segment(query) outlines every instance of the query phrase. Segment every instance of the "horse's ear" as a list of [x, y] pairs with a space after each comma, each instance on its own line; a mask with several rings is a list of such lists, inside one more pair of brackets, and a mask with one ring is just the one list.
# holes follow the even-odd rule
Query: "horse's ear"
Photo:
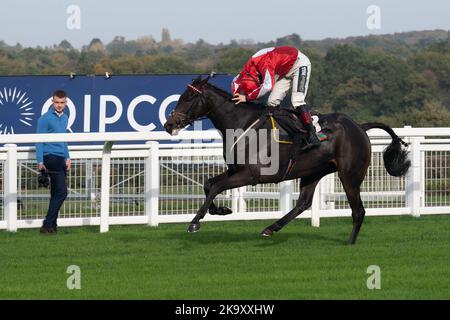
[[197, 75], [199, 76], [192, 81], [195, 83], [197, 83], [202, 81], [202, 75]]
[[210, 77], [209, 74], [206, 78], [201, 81], [201, 85], [203, 86], [204, 85], [209, 81]]
[[192, 84], [196, 86], [202, 87], [203, 86], [208, 82], [211, 76], [209, 75], [205, 78], [203, 80], [202, 75], [200, 75], [195, 79], [194, 79]]
[[211, 71], [211, 72], [205, 79], [201, 80], [201, 84], [202, 86], [206, 84], [206, 82], [207, 84], [209, 80], [215, 76], [215, 72], [213, 71]]
[[203, 86], [207, 83], [208, 83], [209, 80], [213, 77], [215, 73], [213, 71], [212, 73], [205, 78], [206, 79], [201, 80], [201, 86]]

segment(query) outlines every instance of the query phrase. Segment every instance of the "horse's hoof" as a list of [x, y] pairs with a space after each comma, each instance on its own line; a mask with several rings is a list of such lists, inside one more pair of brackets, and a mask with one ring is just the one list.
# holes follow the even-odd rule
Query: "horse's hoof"
[[260, 234], [261, 236], [265, 237], [269, 237], [273, 235], [273, 231], [267, 228], [263, 230]]
[[227, 215], [232, 213], [232, 210], [226, 207], [222, 207], [224, 206], [220, 207], [219, 207], [213, 211], [211, 210], [208, 212], [212, 215]]
[[218, 210], [217, 214], [220, 215], [227, 215], [232, 213], [232, 210], [226, 207], [219, 207]]
[[188, 228], [187, 231], [189, 233], [193, 233], [199, 231], [200, 227], [200, 223], [191, 223]]

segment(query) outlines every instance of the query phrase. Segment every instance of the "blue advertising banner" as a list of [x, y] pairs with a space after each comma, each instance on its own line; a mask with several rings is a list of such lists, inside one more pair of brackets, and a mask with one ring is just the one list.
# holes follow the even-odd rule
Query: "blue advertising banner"
[[[116, 76], [112, 75], [109, 79], [103, 76], [76, 76], [72, 79], [68, 76], [10, 76], [0, 77], [0, 134], [11, 134], [32, 133], [36, 131], [37, 119], [51, 107], [51, 94], [58, 89], [66, 90], [68, 96], [68, 103], [66, 109], [69, 115], [68, 132], [97, 132], [164, 131], [163, 125], [176, 104], [180, 95], [185, 91], [186, 87], [198, 75], [142, 75]], [[231, 82], [233, 77], [229, 75], [217, 75], [209, 81], [224, 90], [230, 91]], [[201, 125], [197, 124], [188, 129], [210, 129], [213, 125], [207, 120], [203, 120]]]

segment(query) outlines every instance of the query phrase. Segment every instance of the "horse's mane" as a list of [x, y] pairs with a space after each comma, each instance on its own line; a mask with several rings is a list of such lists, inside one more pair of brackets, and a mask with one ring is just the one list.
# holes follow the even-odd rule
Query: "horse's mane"
[[220, 93], [224, 98], [230, 98], [232, 97], [231, 93], [228, 92], [208, 82], [206, 85], [213, 88], [216, 92]]
[[[267, 108], [267, 106], [262, 103], [246, 102], [248, 103], [245, 103], [239, 104], [246, 107], [247, 108], [252, 109], [256, 111], [261, 111]], [[231, 101], [232, 96], [229, 92], [222, 89], [208, 82], [206, 85], [210, 87], [226, 99]]]

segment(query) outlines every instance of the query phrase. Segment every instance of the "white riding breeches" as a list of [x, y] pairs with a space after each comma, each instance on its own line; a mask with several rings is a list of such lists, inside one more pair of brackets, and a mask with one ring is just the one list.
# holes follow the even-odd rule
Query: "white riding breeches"
[[305, 100], [309, 83], [311, 71], [311, 63], [308, 57], [299, 51], [297, 59], [289, 72], [283, 77], [277, 80], [269, 96], [267, 104], [273, 107], [279, 106], [282, 101], [286, 96], [289, 90], [292, 89], [291, 94], [291, 100], [292, 104], [295, 108], [302, 105], [306, 104]]

